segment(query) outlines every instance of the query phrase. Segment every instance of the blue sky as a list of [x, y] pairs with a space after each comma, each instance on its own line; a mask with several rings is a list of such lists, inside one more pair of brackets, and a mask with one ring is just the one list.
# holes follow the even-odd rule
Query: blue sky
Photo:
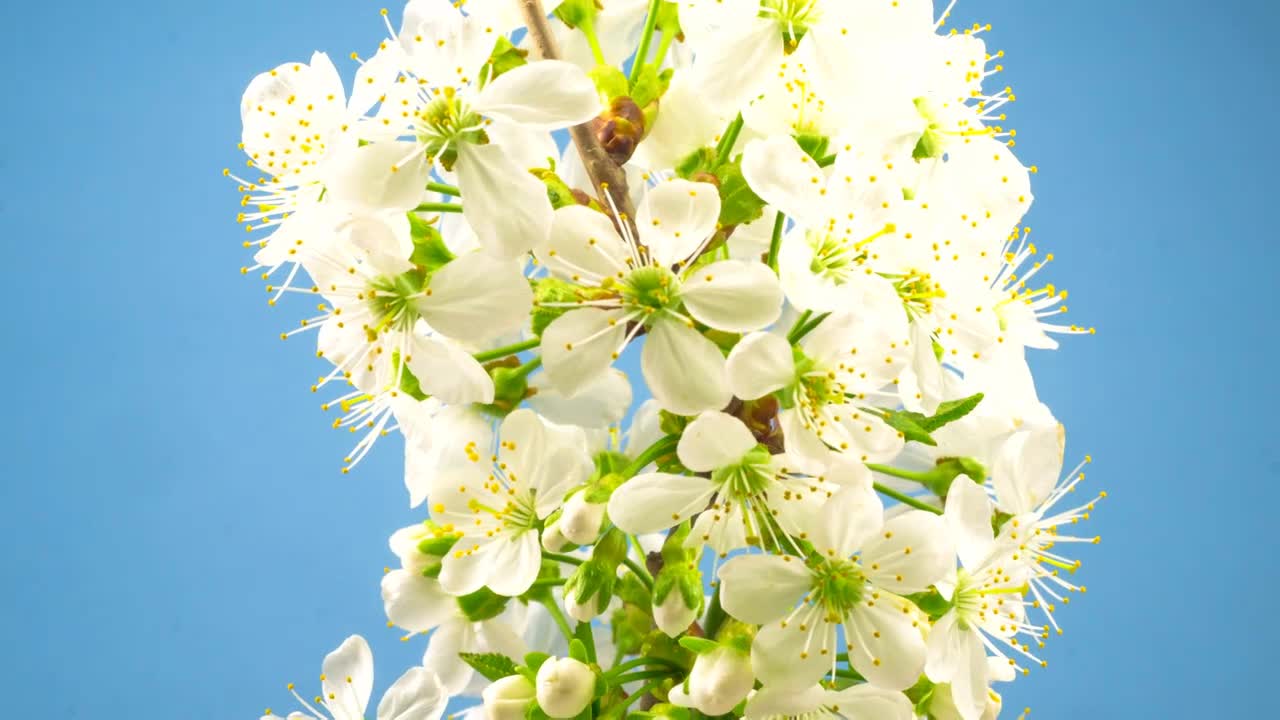
[[[286, 707], [284, 682], [315, 683], [321, 657], [349, 632], [364, 632], [374, 645], [381, 689], [422, 652], [384, 627], [377, 587], [390, 531], [412, 520], [399, 478], [399, 447], [390, 442], [350, 477], [337, 472], [347, 439], [333, 432], [307, 385], [320, 367], [304, 343], [282, 344], [276, 335], [298, 317], [289, 309], [268, 310], [260, 284], [243, 278], [235, 191], [219, 171], [238, 162], [238, 95], [254, 73], [323, 48], [336, 58], [369, 49], [382, 31], [377, 4], [331, 0], [97, 3], [67, 0], [57, 3], [7, 3], [0, 11], [6, 79], [0, 206], [6, 260], [6, 410], [0, 418], [5, 464], [0, 477], [0, 610], [7, 647], [0, 665], [9, 716], [255, 718], [266, 706]], [[1233, 717], [1266, 705], [1277, 571], [1269, 522], [1280, 497], [1280, 446], [1274, 439], [1277, 383], [1270, 365], [1276, 183], [1269, 146], [1280, 105], [1275, 27], [1280, 10], [1266, 2], [962, 0], [957, 18], [988, 21], [1019, 99], [1010, 112], [1021, 158], [1040, 167], [1031, 224], [1039, 245], [1057, 255], [1052, 279], [1070, 291], [1071, 317], [1099, 332], [1033, 358], [1044, 397], [1068, 427], [1068, 456], [1094, 455], [1090, 481], [1111, 494], [1091, 521], [1104, 543], [1088, 550], [1080, 576], [1090, 592], [1059, 612], [1068, 630], [1047, 649], [1048, 666], [1008, 688], [1009, 707], [1032, 706], [1034, 718]]]

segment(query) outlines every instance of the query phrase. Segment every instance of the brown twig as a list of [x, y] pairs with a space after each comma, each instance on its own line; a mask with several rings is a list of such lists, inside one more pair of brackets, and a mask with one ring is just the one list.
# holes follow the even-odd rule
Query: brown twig
[[[602, 193], [607, 192], [619, 214], [625, 217], [618, 220], [634, 227], [634, 209], [630, 199], [625, 172], [610, 157], [596, 137], [589, 122], [569, 128], [569, 133], [602, 205], [608, 205]], [[559, 59], [559, 51], [541, 0], [519, 0], [520, 8], [528, 29], [529, 38], [538, 57], [545, 59]]]

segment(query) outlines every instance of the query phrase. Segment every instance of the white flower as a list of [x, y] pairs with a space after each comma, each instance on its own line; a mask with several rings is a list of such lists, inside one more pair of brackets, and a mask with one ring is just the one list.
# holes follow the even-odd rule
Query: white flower
[[1022, 634], [1038, 643], [1041, 630], [1026, 623], [1026, 567], [1012, 558], [1013, 546], [997, 544], [991, 524], [993, 508], [982, 487], [960, 476], [952, 484], [948, 494], [945, 517], [956, 546], [962, 567], [950, 584], [953, 607], [930, 630], [925, 672], [933, 682], [948, 683], [953, 702], [963, 720], [980, 720], [988, 701], [988, 649], [1010, 666], [1015, 664], [996, 648], [996, 641], [1030, 657], [1015, 638]]
[[759, 332], [744, 337], [728, 356], [727, 371], [731, 389], [738, 398], [753, 399], [776, 393], [782, 408], [779, 417], [788, 455], [805, 470], [817, 473], [830, 464], [832, 451], [861, 462], [880, 461], [894, 457], [903, 447], [903, 436], [884, 422], [878, 408], [897, 406], [897, 392], [890, 389], [905, 365], [909, 348], [905, 319], [899, 310], [885, 313], [848, 313], [827, 317], [794, 348], [780, 336]]
[[[314, 705], [303, 699], [290, 683], [289, 689], [306, 712], [290, 713], [289, 718], [316, 720], [364, 720], [373, 685], [373, 658], [367, 642], [360, 635], [352, 635], [325, 657], [322, 669], [322, 695], [316, 697]], [[377, 706], [376, 720], [438, 720], [443, 714], [449, 698], [436, 676], [424, 668], [416, 667], [407, 671], [386, 692]], [[264, 720], [276, 717], [269, 709], [264, 716]]]
[[586, 501], [585, 492], [577, 492], [570, 496], [564, 504], [560, 521], [560, 530], [566, 539], [577, 545], [585, 545], [593, 543], [599, 534], [603, 524], [606, 507], [604, 503], [595, 503]]
[[655, 625], [665, 634], [673, 638], [678, 637], [689, 630], [691, 624], [697, 620], [701, 608], [699, 604], [691, 608], [683, 595], [678, 588], [669, 592], [661, 602], [653, 605], [652, 610]]
[[446, 591], [457, 596], [470, 593], [486, 586], [501, 595], [515, 596], [527, 591], [536, 578], [542, 558], [538, 532], [539, 522], [560, 506], [566, 492], [584, 481], [593, 467], [585, 449], [585, 440], [573, 444], [551, 430], [531, 411], [523, 408], [512, 413], [502, 422], [495, 450], [473, 444], [470, 449], [471, 462], [459, 467], [443, 468], [433, 481], [430, 493], [432, 520], [460, 538], [443, 562], [439, 580]]
[[525, 321], [533, 296], [516, 263], [475, 251], [461, 255], [432, 272], [410, 263], [407, 250], [408, 222], [403, 214], [351, 218], [342, 226], [347, 238], [319, 255], [313, 274], [316, 284], [313, 290], [328, 300], [317, 317], [303, 321], [302, 329], [319, 328], [319, 354], [334, 364], [333, 370], [314, 385], [317, 389], [335, 381], [349, 382], [353, 389], [325, 406], [341, 407], [343, 414], [333, 426], [366, 433], [346, 459], [349, 466], [360, 462], [380, 435], [390, 431], [397, 400], [413, 396], [405, 389], [411, 381], [421, 393], [450, 404], [491, 403], [495, 392], [490, 376], [460, 343], [479, 343], [517, 328]]
[[723, 608], [734, 618], [763, 626], [753, 643], [752, 666], [765, 686], [796, 690], [811, 686], [835, 667], [836, 656], [841, 650], [836, 631], [842, 626], [851, 666], [878, 687], [901, 691], [917, 681], [925, 662], [926, 649], [919, 620], [910, 601], [899, 595], [922, 591], [942, 578], [955, 561], [939, 517], [922, 511], [910, 511], [884, 522], [881, 503], [874, 493], [862, 488], [845, 488], [814, 516], [809, 538], [820, 557], [808, 562], [792, 556], [742, 555], [731, 559], [720, 569]]
[[488, 720], [525, 720], [527, 707], [535, 700], [536, 690], [533, 684], [522, 675], [513, 675], [499, 679], [485, 689], [483, 693], [484, 717]]
[[688, 267], [716, 233], [721, 201], [714, 185], [672, 179], [651, 189], [640, 206], [636, 221], [639, 237], [632, 237], [624, 222], [622, 237], [607, 216], [576, 205], [557, 210], [550, 240], [535, 252], [554, 273], [597, 290], [594, 300], [568, 305], [574, 308], [552, 322], [542, 337], [543, 357], [550, 380], [564, 393], [573, 397], [602, 374], [641, 330], [648, 331], [640, 363], [652, 394], [666, 410], [686, 415], [723, 407], [732, 398], [723, 376], [724, 356], [718, 347], [695, 328], [698, 322], [726, 332], [743, 332], [763, 328], [778, 318], [782, 298], [775, 278], [764, 264], [726, 260], [694, 268]]
[[699, 654], [685, 683], [675, 686], [670, 693], [670, 702], [677, 706], [692, 707], [705, 714], [714, 716], [728, 713], [748, 696], [754, 686], [755, 678], [751, 669], [750, 658], [744, 653], [725, 646]]
[[530, 166], [514, 159], [524, 145], [537, 145], [546, 133], [582, 123], [598, 115], [601, 105], [593, 83], [579, 67], [564, 61], [533, 61], [491, 79], [492, 68], [484, 65], [501, 33], [481, 16], [465, 16], [459, 11], [433, 5], [429, 12], [407, 12], [395, 46], [389, 46], [405, 75], [405, 81], [389, 83], [377, 114], [361, 131], [381, 140], [412, 136], [417, 147], [387, 169], [393, 172], [423, 153], [457, 175], [465, 216], [488, 251], [510, 257], [518, 256], [544, 240], [550, 225], [551, 209], [543, 183], [527, 172]]
[[748, 700], [743, 717], [749, 720], [781, 720], [795, 718], [819, 720], [846, 718], [853, 720], [912, 720], [914, 716], [912, 703], [900, 692], [889, 691], [865, 684], [838, 691], [826, 690], [817, 685], [799, 691], [768, 687], [755, 691]]
[[576, 716], [592, 702], [596, 680], [596, 676], [587, 665], [573, 658], [550, 658], [543, 662], [538, 671], [536, 682], [536, 695], [539, 707], [551, 718], [570, 718]]
[[788, 537], [803, 535], [806, 521], [844, 484], [869, 486], [869, 475], [863, 466], [850, 463], [832, 469], [830, 475], [809, 476], [789, 469], [787, 455], [770, 455], [768, 449], [760, 445], [740, 419], [717, 411], [705, 412], [686, 427], [676, 449], [682, 465], [696, 473], [707, 473], [709, 477], [678, 475], [657, 472], [638, 475], [616, 489], [609, 500], [609, 516], [617, 526], [630, 533], [649, 533], [665, 530], [698, 514], [686, 546], [699, 547], [706, 543], [723, 556], [734, 549], [746, 546], [749, 541], [772, 542], [774, 547], [791, 549]]

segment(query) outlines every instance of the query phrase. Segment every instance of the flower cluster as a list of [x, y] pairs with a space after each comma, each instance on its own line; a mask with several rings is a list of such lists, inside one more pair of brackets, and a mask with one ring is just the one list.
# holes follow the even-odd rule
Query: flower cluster
[[[1066, 292], [1038, 278], [1048, 263], [1022, 224], [1033, 195], [1004, 113], [1013, 91], [992, 87], [1003, 53], [987, 51], [984, 26], [949, 31], [928, 0], [410, 0], [401, 13], [382, 12], [387, 36], [359, 64], [350, 93], [327, 55], [282, 65], [252, 79], [241, 104], [247, 171], [236, 174], [253, 263], [274, 305], [302, 294], [316, 307], [282, 337], [310, 336], [327, 368], [312, 387], [352, 439], [342, 471], [352, 470], [389, 434], [403, 435], [407, 496], [426, 517], [390, 536], [399, 564], [380, 586], [389, 624], [427, 640], [423, 662], [391, 686], [376, 709], [379, 720], [436, 720], [450, 701], [492, 720], [705, 716], [990, 719], [1001, 712], [994, 686], [1041, 664], [1039, 649], [1061, 629], [1053, 611], [1078, 591], [1071, 543], [1097, 541], [1074, 532], [1099, 497], [1071, 501], [1082, 467], [1063, 473], [1064, 430], [1037, 397], [1024, 352], [1090, 330], [1062, 322]], [[364, 718], [372, 686], [372, 654], [355, 635], [324, 660], [323, 693], [288, 717]]]

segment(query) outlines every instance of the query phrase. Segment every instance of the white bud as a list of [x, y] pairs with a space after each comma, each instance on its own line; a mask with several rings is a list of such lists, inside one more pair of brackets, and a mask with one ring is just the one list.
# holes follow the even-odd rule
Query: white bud
[[585, 500], [586, 491], [582, 491], [574, 494], [565, 502], [560, 520], [560, 532], [571, 542], [578, 545], [586, 545], [594, 542], [598, 537], [603, 524], [606, 505], [601, 503], [590, 503]]
[[542, 664], [537, 674], [536, 695], [539, 706], [551, 718], [571, 718], [582, 712], [593, 700], [596, 677], [589, 667], [580, 661], [570, 658], [550, 658]]
[[674, 638], [687, 631], [696, 618], [697, 614], [697, 608], [688, 608], [678, 587], [672, 589], [661, 603], [653, 607], [653, 616], [658, 627], [664, 634]]
[[565, 606], [566, 614], [578, 622], [590, 622], [602, 613], [597, 610], [597, 597], [593, 596], [584, 603], [578, 603], [576, 599], [576, 592], [568, 591], [565, 596]]
[[484, 712], [486, 720], [523, 720], [529, 703], [535, 698], [535, 688], [524, 676], [514, 675], [499, 679], [484, 689], [482, 696]]
[[673, 704], [692, 707], [707, 715], [721, 715], [729, 712], [747, 697], [753, 687], [755, 679], [748, 656], [727, 647], [720, 648], [698, 656], [687, 680], [688, 693], [679, 685], [672, 689], [670, 697]]
[[560, 521], [556, 520], [545, 527], [542, 533], [541, 540], [542, 546], [546, 551], [558, 553], [563, 551], [566, 547], [572, 544], [565, 537], [560, 528]]

